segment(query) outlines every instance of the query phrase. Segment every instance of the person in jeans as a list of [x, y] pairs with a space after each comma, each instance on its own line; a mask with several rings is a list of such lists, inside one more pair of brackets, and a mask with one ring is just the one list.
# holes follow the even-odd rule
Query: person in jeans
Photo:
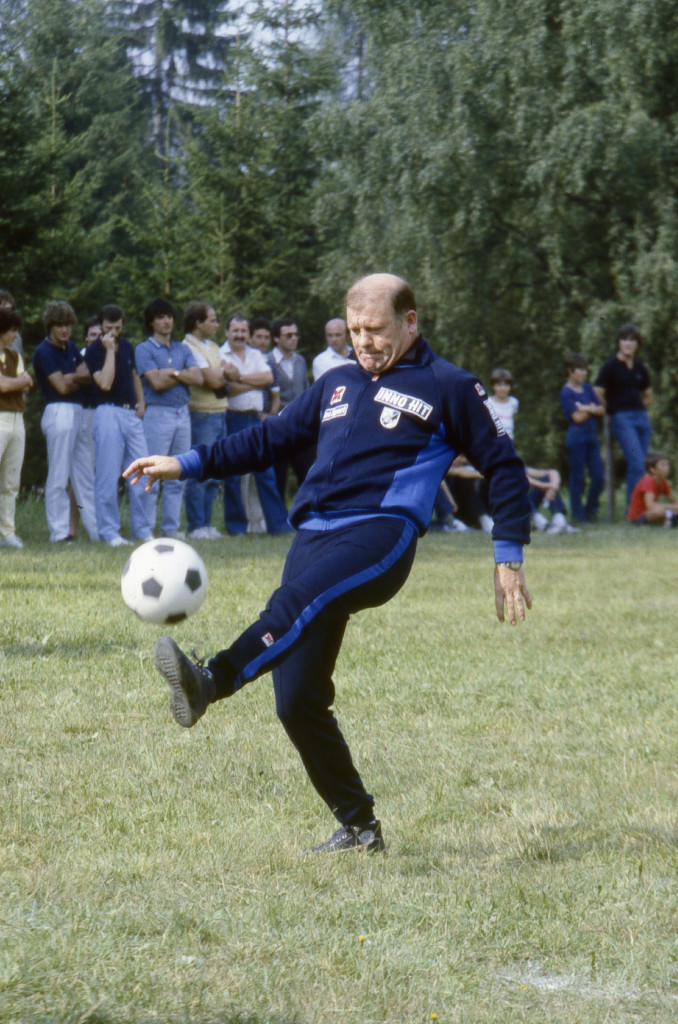
[[[137, 371], [142, 381], [145, 405], [144, 430], [149, 451], [159, 451], [169, 455], [181, 453], [191, 442], [191, 427], [188, 407], [190, 386], [202, 384], [203, 376], [190, 349], [182, 343], [172, 340], [172, 333], [176, 318], [174, 307], [164, 298], [156, 298], [144, 309], [144, 321], [149, 338], [137, 346], [135, 353]], [[160, 532], [163, 537], [176, 537], [179, 533], [181, 509], [184, 485], [182, 481], [169, 481], [163, 485]], [[147, 519], [152, 532], [155, 526], [158, 486], [145, 495]]]
[[[564, 362], [568, 380], [560, 392], [560, 403], [568, 423], [565, 441], [569, 460], [569, 491], [571, 516], [577, 523], [596, 522], [599, 500], [604, 484], [604, 469], [598, 441], [597, 422], [604, 414], [604, 406], [588, 380], [588, 363], [582, 355], [573, 352], [566, 357]], [[585, 505], [583, 499], [586, 469], [589, 475], [589, 486]]]
[[[135, 368], [134, 351], [130, 342], [121, 335], [125, 318], [123, 308], [109, 303], [98, 312], [103, 334], [85, 350], [85, 359], [94, 382], [94, 409], [92, 432], [95, 450], [95, 500], [99, 538], [112, 547], [127, 546], [130, 542], [122, 537], [118, 501], [118, 482], [123, 468], [130, 460], [148, 454], [143, 424], [145, 408], [142, 386]], [[144, 496], [129, 487], [131, 537], [141, 540], [152, 539], [152, 529], [148, 521]]]
[[616, 336], [617, 352], [602, 365], [594, 385], [597, 395], [605, 404], [606, 410], [611, 416], [612, 431], [622, 450], [626, 464], [626, 491], [628, 508], [635, 485], [645, 472], [645, 457], [649, 449], [651, 440], [651, 425], [647, 411], [653, 399], [650, 376], [646, 366], [635, 357], [643, 342], [642, 334], [635, 324], [623, 324]]
[[[223, 362], [219, 349], [214, 340], [219, 324], [214, 308], [206, 303], [194, 302], [186, 308], [183, 320], [185, 335], [183, 342], [191, 351], [203, 375], [203, 384], [190, 386], [189, 410], [191, 427], [191, 445], [195, 447], [200, 444], [210, 445], [224, 435], [227, 402], [228, 382], [240, 379], [240, 374], [236, 366]], [[219, 481], [211, 480], [200, 482], [190, 479], [186, 484], [184, 495], [188, 536], [197, 539], [216, 539], [224, 535], [211, 522], [213, 503], [220, 486]]]

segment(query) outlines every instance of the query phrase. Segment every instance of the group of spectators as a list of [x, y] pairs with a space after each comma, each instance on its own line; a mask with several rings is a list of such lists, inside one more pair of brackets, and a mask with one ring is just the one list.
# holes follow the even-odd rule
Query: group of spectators
[[[43, 315], [45, 338], [36, 346], [32, 366], [45, 403], [41, 427], [46, 440], [48, 468], [44, 500], [51, 543], [72, 542], [80, 519], [91, 540], [117, 547], [132, 543], [121, 534], [119, 491], [121, 471], [132, 461], [150, 453], [173, 455], [250, 427], [255, 419], [277, 414], [309, 385], [307, 361], [296, 351], [300, 333], [293, 319], [246, 318], [235, 313], [226, 322], [226, 342], [220, 348], [214, 341], [219, 325], [214, 307], [197, 301], [188, 305], [183, 316], [183, 341], [173, 340], [178, 315], [170, 302], [158, 297], [143, 310], [147, 338], [135, 347], [123, 335], [126, 314], [119, 305], [107, 304], [85, 324], [82, 348], [71, 337], [78, 318], [67, 301], [50, 301]], [[0, 291], [0, 546], [22, 548], [15, 526], [15, 507], [25, 447], [23, 413], [33, 380], [24, 365], [20, 333], [22, 323], [10, 293]], [[288, 533], [286, 490], [290, 467], [300, 484], [314, 457], [310, 450], [245, 478], [231, 477], [224, 481], [224, 524], [228, 534], [251, 532]], [[180, 536], [181, 500], [185, 500], [188, 537], [208, 539], [224, 536], [212, 523], [212, 506], [220, 484], [211, 481], [165, 482], [162, 487], [159, 533], [166, 537]], [[143, 541], [155, 535], [159, 486], [151, 490], [129, 487], [131, 538]], [[326, 325], [327, 349], [314, 359], [314, 376], [351, 357], [345, 321], [337, 317]]]
[[[45, 339], [34, 350], [33, 369], [45, 403], [41, 426], [46, 440], [48, 469], [44, 500], [51, 542], [72, 542], [80, 519], [91, 540], [117, 547], [132, 543], [122, 536], [119, 508], [120, 472], [131, 462], [148, 454], [175, 455], [249, 428], [255, 420], [277, 415], [309, 386], [308, 365], [298, 350], [299, 330], [295, 320], [231, 315], [225, 326], [226, 341], [219, 347], [214, 339], [220, 326], [213, 306], [202, 302], [189, 303], [183, 315], [183, 341], [174, 340], [178, 314], [168, 301], [158, 297], [143, 310], [147, 338], [135, 347], [123, 336], [125, 313], [117, 304], [104, 305], [85, 325], [81, 347], [72, 338], [77, 315], [67, 301], [50, 302], [44, 312]], [[649, 372], [636, 355], [643, 338], [635, 324], [624, 324], [617, 333], [615, 353], [602, 366], [593, 385], [588, 382], [588, 363], [576, 352], [565, 357], [566, 380], [559, 397], [566, 420], [571, 524], [561, 494], [558, 470], [527, 467], [534, 528], [550, 534], [575, 531], [583, 524], [596, 521], [604, 474], [596, 424], [606, 411], [626, 462], [627, 517], [632, 521], [671, 524], [678, 508], [667, 481], [671, 464], [664, 452], [650, 451], [651, 427], [647, 412], [652, 396]], [[25, 446], [23, 413], [33, 380], [24, 365], [20, 333], [22, 322], [10, 293], [0, 291], [0, 547], [23, 547], [15, 528], [15, 506]], [[224, 528], [228, 534], [290, 532], [286, 503], [289, 472], [300, 486], [314, 458], [311, 448], [244, 477], [232, 476], [224, 480]], [[436, 502], [437, 520], [445, 531], [492, 530], [483, 478], [461, 457], [452, 463]], [[183, 499], [189, 538], [214, 539], [224, 535], [212, 522], [213, 503], [221, 485], [217, 480], [163, 482], [159, 531], [164, 537], [179, 537]], [[514, 422], [519, 408], [510, 371], [501, 367], [492, 372], [489, 404], [499, 432], [514, 437]], [[337, 316], [325, 325], [326, 347], [312, 362], [312, 379], [353, 358], [345, 321]], [[143, 541], [155, 535], [159, 484], [148, 491], [129, 487], [131, 538]]]
[[[604, 466], [599, 445], [597, 422], [608, 412], [612, 430], [626, 462], [626, 518], [632, 523], [673, 525], [678, 519], [678, 505], [668, 482], [671, 462], [665, 452], [650, 449], [651, 426], [647, 410], [653, 401], [649, 370], [636, 354], [644, 341], [637, 326], [628, 322], [617, 331], [614, 354], [603, 363], [593, 385], [588, 380], [589, 367], [585, 356], [573, 352], [563, 359], [566, 379], [559, 396], [566, 423], [565, 441], [569, 464], [570, 515], [575, 525], [567, 520], [567, 509], [560, 494], [561, 479], [558, 470], [527, 467], [533, 528], [548, 534], [577, 531], [584, 524], [597, 522], [600, 496], [605, 482]], [[443, 529], [455, 532], [475, 528], [491, 533], [492, 521], [488, 514], [482, 477], [462, 459], [456, 459], [451, 466], [438, 499], [436, 510]], [[511, 393], [514, 381], [509, 369], [497, 368], [492, 372], [489, 405], [500, 431], [514, 438], [515, 418], [519, 409], [519, 400]]]

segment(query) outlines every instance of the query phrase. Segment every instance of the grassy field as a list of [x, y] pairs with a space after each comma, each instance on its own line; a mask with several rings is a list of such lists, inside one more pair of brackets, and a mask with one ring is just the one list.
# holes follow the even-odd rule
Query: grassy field
[[[276, 718], [268, 676], [212, 710], [193, 730], [182, 730], [170, 719], [164, 685], [152, 666], [152, 647], [162, 628], [141, 624], [121, 603], [118, 578], [128, 553], [81, 541], [69, 548], [48, 545], [41, 510], [26, 504], [19, 509], [19, 533], [40, 537], [22, 552], [2, 551], [0, 890], [0, 1023], [44, 1024], [424, 1024], [542, 1024], [673, 1024], [678, 1018], [678, 847], [677, 828], [678, 532], [601, 526], [575, 536], [536, 537], [526, 556], [534, 607], [528, 622], [513, 629], [493, 617], [491, 543], [481, 535], [429, 536], [422, 541], [412, 577], [396, 601], [351, 621], [336, 674], [338, 713], [385, 825], [387, 857], [298, 858], [300, 848], [325, 839], [336, 826], [312, 790]], [[210, 570], [210, 588], [201, 612], [172, 631], [180, 645], [214, 652], [251, 620], [278, 579], [288, 540], [256, 537], [197, 544]]]

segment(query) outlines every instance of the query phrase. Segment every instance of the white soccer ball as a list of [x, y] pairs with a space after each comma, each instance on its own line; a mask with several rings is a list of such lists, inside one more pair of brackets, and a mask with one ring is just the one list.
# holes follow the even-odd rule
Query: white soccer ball
[[124, 602], [141, 620], [157, 623], [178, 623], [198, 610], [204, 599], [207, 591], [207, 572], [203, 560], [190, 545], [175, 539], [159, 539], [146, 542], [133, 551], [123, 570], [121, 581], [121, 591]]

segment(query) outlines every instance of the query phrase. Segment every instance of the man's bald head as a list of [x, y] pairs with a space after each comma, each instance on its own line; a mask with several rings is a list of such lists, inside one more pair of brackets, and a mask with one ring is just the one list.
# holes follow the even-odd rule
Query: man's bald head
[[356, 310], [361, 309], [366, 303], [389, 301], [394, 314], [399, 320], [409, 312], [417, 309], [415, 296], [409, 284], [403, 279], [395, 275], [387, 273], [378, 273], [365, 276], [357, 281], [349, 290], [346, 296], [346, 307]]
[[328, 347], [340, 354], [344, 354], [348, 351], [349, 345], [349, 340], [347, 327], [345, 319], [340, 318], [333, 318], [328, 321], [325, 326], [325, 336]]
[[413, 292], [409, 285], [402, 279], [390, 274], [374, 274], [361, 279], [352, 286], [346, 297], [347, 322], [353, 348], [360, 365], [371, 374], [380, 374], [388, 371], [414, 344], [418, 335], [417, 314]]

